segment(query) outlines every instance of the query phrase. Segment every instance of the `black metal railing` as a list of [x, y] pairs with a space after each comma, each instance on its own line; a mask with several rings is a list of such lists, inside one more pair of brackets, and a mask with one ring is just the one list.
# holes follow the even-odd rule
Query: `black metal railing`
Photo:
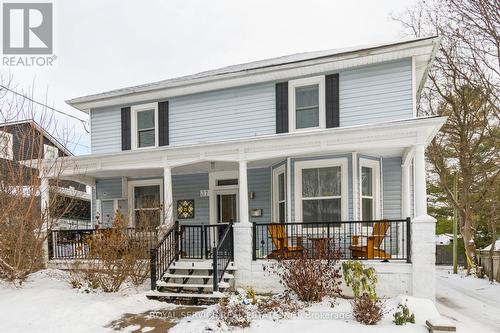
[[155, 290], [157, 280], [162, 277], [174, 260], [178, 260], [180, 253], [179, 237], [180, 233], [179, 223], [176, 221], [171, 229], [170, 228], [155, 247], [150, 250], [150, 269], [151, 289]]
[[[110, 228], [101, 228], [99, 229], [84, 229], [62, 230], [50, 230], [48, 237], [48, 251], [49, 259], [97, 259], [91, 248], [91, 238], [100, 235], [104, 237], [112, 230], [118, 230]], [[155, 230], [151, 230], [131, 228], [120, 230], [131, 245], [137, 244], [148, 250], [157, 244], [157, 234]], [[148, 254], [145, 250], [145, 259]]]
[[306, 254], [311, 257], [318, 257], [327, 249], [339, 251], [342, 259], [385, 260], [402, 260], [411, 261], [411, 237], [410, 218], [398, 220], [354, 221], [303, 223], [257, 223], [253, 225], [253, 259], [274, 259], [279, 257], [292, 258]]
[[229, 223], [225, 228], [221, 236], [217, 245], [213, 249], [212, 263], [213, 273], [213, 291], [215, 292], [219, 290], [219, 284], [223, 277], [230, 262], [234, 260], [234, 253], [233, 230], [233, 224]]
[[213, 248], [217, 246], [222, 235], [229, 223], [219, 223], [217, 224], [200, 224], [194, 225], [188, 224], [180, 226], [180, 247], [181, 257], [187, 259], [208, 259], [212, 258], [213, 252]]

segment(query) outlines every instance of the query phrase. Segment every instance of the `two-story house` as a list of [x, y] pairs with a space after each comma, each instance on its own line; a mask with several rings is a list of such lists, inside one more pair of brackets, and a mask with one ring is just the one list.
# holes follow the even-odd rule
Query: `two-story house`
[[[34, 194], [38, 184], [39, 162], [45, 159], [53, 159], [59, 157], [64, 158], [74, 155], [64, 145], [33, 119], [0, 123], [0, 182], [2, 182], [4, 193], [12, 193], [25, 196]], [[90, 214], [91, 196], [87, 191], [86, 185], [71, 181], [59, 180], [59, 176], [51, 180], [49, 190], [52, 194], [53, 201], [50, 208], [52, 217], [54, 217], [53, 227], [64, 228], [91, 228]], [[41, 197], [40, 192], [36, 195]]]
[[[418, 117], [416, 111], [420, 93], [439, 43], [439, 38], [431, 37], [388, 44], [297, 54], [232, 66], [191, 75], [72, 99], [69, 104], [89, 114], [91, 127], [91, 155], [67, 158], [64, 176], [93, 186], [93, 216], [111, 216], [120, 209], [134, 228], [138, 214], [147, 214], [154, 225], [171, 225], [174, 220], [181, 224], [178, 234], [167, 233], [152, 253], [153, 288], [181, 290], [209, 290], [225, 288], [228, 281], [237, 286], [252, 286], [257, 290], [272, 290], [279, 287], [278, 279], [265, 272], [265, 265], [281, 254], [292, 256], [306, 252], [313, 257], [326, 247], [339, 247], [344, 259], [363, 259], [378, 270], [381, 294], [392, 295], [401, 293], [434, 298], [434, 219], [427, 215], [426, 195], [425, 148], [446, 120], [441, 117]], [[197, 275], [196, 270], [203, 270], [205, 275]]]

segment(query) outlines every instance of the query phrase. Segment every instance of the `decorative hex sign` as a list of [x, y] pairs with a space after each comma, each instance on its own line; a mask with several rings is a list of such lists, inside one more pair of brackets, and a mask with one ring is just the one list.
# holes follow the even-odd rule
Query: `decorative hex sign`
[[194, 218], [195, 211], [194, 200], [178, 200], [177, 203], [177, 215], [179, 219], [187, 219]]

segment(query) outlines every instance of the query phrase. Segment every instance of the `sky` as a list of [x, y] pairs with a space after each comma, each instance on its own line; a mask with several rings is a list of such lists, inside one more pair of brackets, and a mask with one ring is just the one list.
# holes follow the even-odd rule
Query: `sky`
[[[395, 41], [402, 38], [400, 23], [391, 20], [391, 14], [400, 14], [413, 5], [414, 0], [325, 0], [305, 0], [301, 1], [287, 0], [177, 0], [54, 0], [54, 53], [57, 57], [53, 67], [8, 67], [0, 64], [0, 76], [12, 75], [18, 90], [30, 91], [36, 100], [47, 101], [50, 106], [86, 120], [87, 115], [67, 105], [64, 101], [72, 98], [138, 84], [152, 82], [235, 64], [301, 52], [341, 48], [380, 42]], [[81, 123], [62, 115], [57, 115], [58, 127], [51, 130], [55, 136], [70, 132], [68, 148], [78, 155], [90, 153], [90, 138]]]

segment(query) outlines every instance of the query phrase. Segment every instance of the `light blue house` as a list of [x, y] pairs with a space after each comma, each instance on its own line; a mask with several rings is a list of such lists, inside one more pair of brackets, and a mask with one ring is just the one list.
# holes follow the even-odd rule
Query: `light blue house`
[[[93, 186], [93, 222], [108, 227], [117, 209], [127, 216], [130, 227], [139, 228], [138, 216], [148, 216], [149, 222], [160, 227], [162, 237], [152, 253], [153, 287], [163, 290], [208, 292], [230, 286], [252, 286], [258, 290], [273, 290], [279, 287], [277, 279], [266, 274], [263, 267], [279, 255], [316, 255], [326, 248], [339, 248], [344, 258], [364, 259], [380, 273], [380, 293], [388, 295], [402, 293], [434, 298], [434, 219], [427, 215], [424, 150], [446, 119], [439, 117], [416, 117], [418, 98], [439, 42], [439, 38], [432, 37], [349, 49], [304, 53], [227, 67], [183, 77], [72, 99], [69, 104], [89, 114], [91, 126], [91, 155], [66, 158], [63, 176]], [[177, 220], [182, 227], [172, 227]]]

